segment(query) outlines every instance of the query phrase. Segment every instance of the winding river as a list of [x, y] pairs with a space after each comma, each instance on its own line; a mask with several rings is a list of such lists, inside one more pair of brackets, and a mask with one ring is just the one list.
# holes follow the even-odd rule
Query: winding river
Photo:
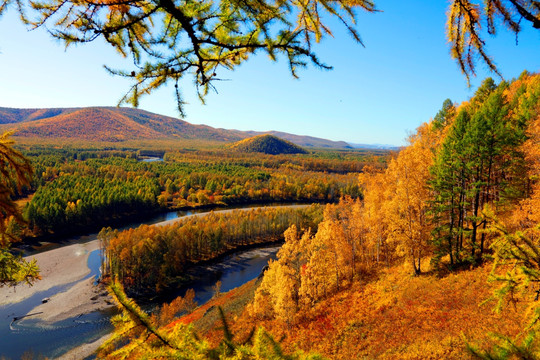
[[[82, 280], [78, 279], [77, 281], [57, 286], [35, 293], [19, 302], [0, 306], [0, 357], [11, 359], [19, 359], [22, 355], [43, 356], [51, 358], [57, 358], [71, 349], [86, 343], [93, 342], [110, 332], [112, 328], [109, 320], [114, 311], [95, 311], [76, 317], [53, 323], [42, 321], [28, 317], [23, 321], [17, 321], [20, 317], [25, 315], [41, 304], [42, 300], [66, 291]], [[200, 266], [197, 270], [198, 280], [177, 291], [177, 295], [183, 295], [189, 287], [195, 290], [197, 303], [202, 304], [209, 300], [213, 295], [212, 287], [218, 280], [222, 282], [221, 291], [225, 292], [257, 277], [271, 258], [274, 258], [280, 246], [272, 246], [242, 251], [229, 255], [219, 262], [213, 265]], [[186, 216], [204, 216], [208, 211], [189, 211], [185, 212], [170, 212], [155, 217], [145, 222], [127, 225], [121, 229], [137, 227], [142, 224], [164, 225]], [[31, 253], [40, 252], [44, 255], [54, 247], [88, 243], [97, 240], [97, 234], [91, 234], [68, 239], [60, 244], [46, 244]], [[90, 272], [84, 279], [99, 277], [100, 254], [98, 250], [93, 250], [88, 256], [87, 264]], [[284, 206], [304, 206], [302, 205], [280, 205]], [[240, 207], [245, 209], [256, 206]], [[229, 209], [219, 211], [233, 211]]]

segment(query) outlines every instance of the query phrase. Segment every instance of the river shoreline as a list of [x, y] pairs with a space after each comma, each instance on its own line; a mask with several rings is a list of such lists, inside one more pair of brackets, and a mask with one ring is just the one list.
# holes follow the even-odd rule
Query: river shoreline
[[49, 289], [56, 286], [65, 285], [80, 281], [91, 272], [87, 265], [89, 253], [99, 249], [99, 242], [97, 240], [82, 244], [74, 244], [65, 246], [37, 254], [25, 257], [29, 261], [35, 259], [40, 269], [40, 275], [42, 279], [37, 281], [32, 285], [22, 284], [12, 287], [0, 287], [0, 305], [4, 305], [12, 303], [16, 303], [35, 294]]
[[[112, 300], [107, 293], [103, 285], [95, 286], [94, 281], [94, 275], [98, 275], [95, 263], [92, 272], [89, 266], [89, 258], [99, 254], [99, 242], [94, 234], [85, 238], [91, 241], [73, 243], [25, 257], [28, 260], [36, 259], [43, 279], [36, 282], [33, 286], [22, 284], [15, 287], [6, 287], [0, 288], [0, 309], [20, 304], [24, 304], [26, 299], [39, 297], [39, 300], [25, 310], [14, 313], [9, 320], [16, 316], [20, 319], [15, 321], [20, 326], [47, 326], [75, 319], [81, 316], [88, 316], [98, 311], [112, 308]], [[193, 265], [200, 268], [218, 266], [220, 262], [235, 253], [276, 244], [280, 242], [250, 244], [227, 251], [217, 257]], [[191, 216], [204, 216], [208, 213], [196, 213], [152, 224], [158, 226], [165, 226]], [[87, 349], [94, 349], [89, 355], [99, 346], [95, 338], [89, 341], [94, 346], [81, 345]], [[40, 294], [48, 294], [49, 299], [46, 303], [40, 304]], [[306, 207], [309, 205], [284, 205], [289, 207], [298, 208]], [[229, 212], [237, 209], [223, 209], [215, 212]], [[263, 208], [284, 207], [280, 206], [262, 206]], [[24, 314], [37, 314], [25, 318]], [[244, 208], [240, 210], [246, 211], [252, 208]], [[55, 288], [59, 289], [52, 294]], [[0, 339], [0, 349], [2, 343]], [[80, 358], [85, 356], [75, 356]]]
[[[18, 302], [37, 293], [51, 288], [55, 286], [66, 285], [75, 282], [80, 283], [85, 276], [89, 274], [90, 270], [87, 265], [88, 257], [91, 252], [99, 249], [99, 240], [95, 239], [84, 243], [78, 243], [64, 246], [49, 250], [25, 257], [29, 261], [35, 259], [40, 269], [41, 280], [37, 281], [33, 285], [21, 284], [14, 287], [6, 287], [0, 288], [0, 306]], [[230, 249], [215, 258], [192, 265], [199, 265], [210, 264], [219, 260], [228, 255], [237, 251], [250, 249], [256, 247], [262, 247], [278, 242], [271, 242], [243, 245], [234, 249]], [[200, 217], [205, 216], [209, 213], [196, 213], [170, 220], [163, 221], [152, 225], [155, 226], [166, 226], [190, 217]], [[227, 209], [214, 211], [217, 213], [225, 213], [237, 210], [247, 211], [251, 208], [246, 208], [242, 209]], [[291, 208], [301, 208], [306, 207], [309, 205], [285, 205]], [[60, 314], [54, 313], [48, 317], [54, 318]], [[281, 207], [279, 206], [267, 206], [266, 208]], [[87, 290], [84, 294], [91, 294]], [[47, 306], [48, 309], [53, 307]]]

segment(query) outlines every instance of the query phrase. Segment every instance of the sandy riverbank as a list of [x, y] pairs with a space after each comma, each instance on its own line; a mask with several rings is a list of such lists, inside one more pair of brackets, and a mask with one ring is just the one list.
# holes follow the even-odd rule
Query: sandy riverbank
[[39, 292], [47, 290], [55, 286], [69, 284], [82, 279], [91, 272], [87, 264], [89, 253], [99, 248], [99, 242], [96, 240], [82, 244], [74, 244], [26, 257], [27, 260], [36, 259], [39, 267], [42, 279], [38, 281], [32, 286], [25, 284], [21, 284], [14, 287], [4, 287], [0, 288], [0, 305], [4, 305], [19, 302]]
[[14, 287], [6, 287], [0, 288], [0, 305], [19, 302], [39, 292], [44, 291], [56, 286], [75, 283], [65, 291], [52, 296], [48, 302], [40, 305], [29, 311], [29, 313], [40, 313], [31, 317], [39, 319], [50, 323], [111, 307], [110, 297], [104, 289], [93, 285], [94, 278], [84, 279], [91, 272], [87, 264], [89, 254], [99, 248], [99, 244], [96, 240], [87, 243], [70, 245], [27, 257], [27, 260], [36, 259], [39, 267], [42, 278], [33, 285], [21, 284]]
[[[95, 240], [87, 243], [69, 245], [34, 255], [26, 257], [27, 260], [36, 259], [42, 278], [32, 286], [21, 284], [15, 287], [0, 287], [0, 306], [20, 302], [34, 295], [57, 286], [72, 284], [64, 290], [50, 297], [48, 302], [42, 304], [30, 310], [27, 314], [37, 314], [19, 321], [20, 324], [30, 320], [39, 320], [42, 325], [52, 324], [66, 319], [75, 318], [81, 315], [113, 307], [111, 299], [104, 287], [94, 285], [95, 277], [88, 277], [91, 271], [88, 266], [88, 260], [90, 253], [99, 249], [99, 242]], [[62, 357], [62, 359], [79, 359], [89, 356], [105, 341], [105, 337], [88, 344], [83, 344]]]
[[94, 279], [90, 278], [76, 283], [66, 291], [57, 294], [51, 297], [49, 301], [32, 309], [29, 313], [38, 314], [31, 317], [31, 319], [39, 319], [46, 322], [51, 323], [60, 321], [96, 311], [109, 309], [114, 306], [111, 298], [104, 287], [100, 286], [94, 286]]

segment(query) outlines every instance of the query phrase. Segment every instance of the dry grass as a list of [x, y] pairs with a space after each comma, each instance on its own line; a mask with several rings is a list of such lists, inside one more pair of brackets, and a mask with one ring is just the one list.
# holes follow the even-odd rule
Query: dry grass
[[[180, 322], [185, 324], [192, 323], [195, 327], [197, 332], [204, 335], [214, 346], [223, 338], [222, 328], [223, 324], [218, 307], [222, 308], [228, 322], [232, 324], [237, 324], [247, 304], [253, 299], [255, 291], [261, 281], [254, 279], [237, 288], [222, 294], [212, 299], [205, 304], [199, 307], [192, 313], [184, 316], [177, 320], [172, 325]], [[254, 327], [249, 327], [250, 325], [246, 323], [245, 327], [248, 331], [236, 332], [232, 333], [241, 337], [246, 335]]]

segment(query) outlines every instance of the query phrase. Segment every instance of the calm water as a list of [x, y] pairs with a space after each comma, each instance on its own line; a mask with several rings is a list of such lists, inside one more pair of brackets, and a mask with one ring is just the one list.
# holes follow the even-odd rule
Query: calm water
[[163, 158], [157, 157], [145, 157], [140, 160], [142, 162], [154, 162], [163, 161]]
[[[65, 291], [74, 284], [68, 284], [53, 288], [37, 294], [19, 303], [4, 306], [0, 306], [0, 355], [10, 359], [19, 359], [23, 354], [31, 352], [35, 357], [42, 355], [54, 358], [81, 344], [94, 341], [111, 331], [110, 318], [113, 312], [96, 312], [49, 325], [27, 317], [24, 322], [11, 321], [15, 317], [24, 315], [41, 303], [43, 298], [52, 296], [57, 293]], [[218, 280], [222, 282], [221, 291], [225, 292], [257, 277], [270, 258], [274, 258], [279, 248], [275, 246], [244, 251], [229, 255], [217, 264], [197, 267], [191, 270], [191, 274], [196, 276], [196, 281], [180, 289], [175, 294], [171, 294], [171, 299], [180, 295], [184, 295], [187, 289], [192, 288], [196, 291], [196, 300], [200, 305], [209, 300], [213, 295], [213, 286]], [[89, 254], [88, 263], [91, 272], [86, 278], [99, 276], [100, 254], [97, 250]], [[172, 212], [155, 217], [144, 224], [153, 224], [187, 215], [194, 212]], [[84, 242], [93, 240], [97, 238], [97, 234], [91, 234], [70, 239], [64, 243]], [[44, 245], [39, 251], [49, 250], [52, 246]], [[140, 226], [139, 223], [124, 228]]]
[[[32, 247], [28, 246], [22, 248], [24, 256], [31, 255], [50, 250], [71, 244], [78, 243], [86, 243], [97, 239], [98, 233], [94, 233], [90, 234], [85, 234], [73, 237], [59, 239], [53, 243], [47, 242], [42, 242], [41, 245], [33, 246]], [[116, 227], [120, 231], [139, 227], [139, 226], [144, 224], [149, 225], [153, 225], [165, 221], [172, 220], [192, 214], [208, 212], [208, 210], [190, 210], [188, 211], [175, 211], [167, 212], [155, 215], [143, 222], [133, 222], [121, 227]]]
[[270, 259], [275, 259], [280, 246], [272, 246], [235, 253], [226, 257], [223, 261], [213, 265], [196, 267], [189, 272], [197, 279], [194, 282], [181, 288], [175, 293], [171, 295], [171, 300], [178, 296], [184, 296], [187, 289], [193, 289], [195, 292], [195, 301], [199, 304], [203, 304], [212, 298], [214, 294], [213, 287], [217, 281], [221, 281], [221, 292], [226, 292], [244, 284], [260, 275], [262, 270], [268, 263]]

